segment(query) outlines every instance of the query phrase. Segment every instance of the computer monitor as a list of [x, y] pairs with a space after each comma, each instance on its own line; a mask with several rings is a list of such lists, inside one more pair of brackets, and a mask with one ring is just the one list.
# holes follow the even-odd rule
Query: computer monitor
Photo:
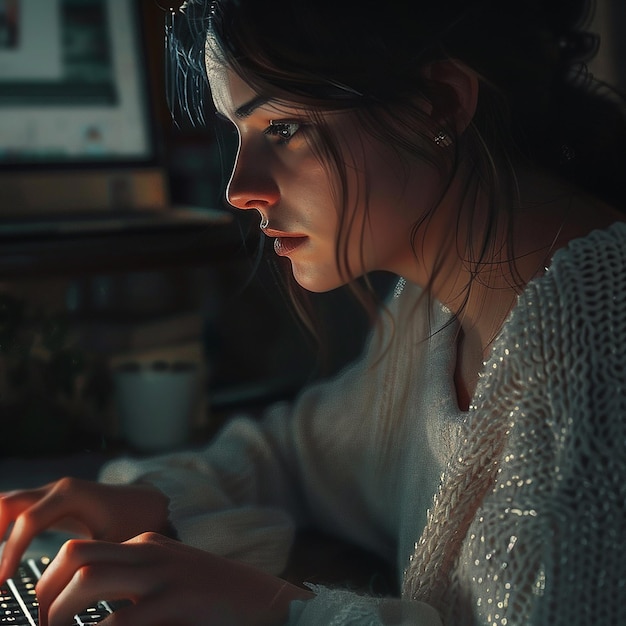
[[0, 217], [63, 212], [156, 206], [167, 202], [167, 190], [154, 129], [139, 6], [137, 0], [0, 0]]

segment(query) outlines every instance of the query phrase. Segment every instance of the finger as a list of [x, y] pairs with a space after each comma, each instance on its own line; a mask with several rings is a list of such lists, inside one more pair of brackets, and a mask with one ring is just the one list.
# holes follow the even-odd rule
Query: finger
[[72, 531], [92, 532], [93, 516], [92, 511], [94, 507], [87, 505], [94, 500], [91, 492], [92, 486], [85, 486], [85, 481], [73, 478], [65, 477], [41, 489], [39, 498], [33, 502], [27, 513], [31, 515], [36, 521], [41, 530], [55, 526], [60, 526], [62, 520], [73, 520], [71, 527]]
[[0, 537], [6, 537], [0, 560], [0, 582], [4, 582], [15, 571], [24, 552], [37, 532], [34, 528], [29, 530], [29, 520], [23, 519], [18, 522], [24, 511], [30, 507], [34, 501], [41, 497], [42, 490], [31, 490], [23, 492], [14, 492], [4, 495], [0, 503]]
[[26, 508], [32, 505], [37, 499], [41, 498], [43, 494], [40, 488], [35, 490], [13, 491], [0, 494], [0, 539], [5, 537], [10, 526], [18, 515]]
[[36, 535], [40, 533], [42, 529], [39, 528], [31, 517], [26, 515], [22, 514], [16, 520], [6, 540], [1, 562], [0, 565], [0, 578], [10, 575], [14, 572], [23, 556], [24, 553]]
[[66, 625], [72, 623], [74, 615], [83, 613], [87, 607], [91, 607], [103, 600], [111, 601], [130, 600], [135, 603], [147, 595], [147, 587], [142, 576], [132, 575], [133, 569], [130, 564], [95, 564], [80, 567], [74, 574], [70, 581], [50, 603], [39, 598], [39, 620], [40, 626]]
[[14, 523], [7, 539], [0, 568], [0, 578], [7, 576], [16, 568], [32, 540], [43, 531], [60, 524], [62, 520], [72, 519], [75, 532], [80, 530], [88, 535], [93, 532], [88, 514], [90, 507], [84, 505], [84, 500], [81, 496], [81, 481], [69, 478], [65, 478], [37, 489], [18, 492], [7, 503], [8, 515], [14, 519]]
[[[69, 615], [70, 617], [90, 604], [102, 599], [134, 599], [146, 593], [148, 579], [153, 582], [155, 574], [158, 575], [159, 568], [154, 568], [150, 557], [140, 554], [141, 547], [90, 540], [70, 540], [64, 544], [57, 556], [44, 572], [36, 588], [42, 619], [42, 626], [46, 623], [48, 614], [54, 617], [54, 623]], [[146, 575], [138, 573], [138, 563], [141, 563], [141, 571], [148, 570]]]

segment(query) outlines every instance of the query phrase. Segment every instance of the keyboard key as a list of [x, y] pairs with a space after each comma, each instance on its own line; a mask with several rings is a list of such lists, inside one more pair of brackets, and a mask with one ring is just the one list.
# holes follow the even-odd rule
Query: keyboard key
[[[4, 585], [0, 586], [0, 626], [5, 624], [15, 626], [38, 626], [38, 603], [35, 590], [37, 581], [51, 560], [47, 557], [39, 560], [29, 560], [22, 563], [13, 577]], [[127, 602], [114, 603], [99, 602], [95, 606], [87, 608], [76, 616], [74, 622], [75, 626], [95, 626], [120, 606], [127, 604]]]

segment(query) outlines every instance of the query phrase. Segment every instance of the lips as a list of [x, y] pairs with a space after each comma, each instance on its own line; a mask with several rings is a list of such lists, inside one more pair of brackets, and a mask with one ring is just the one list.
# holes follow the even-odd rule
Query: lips
[[306, 241], [306, 237], [302, 236], [295, 237], [291, 236], [289, 237], [276, 237], [274, 240], [274, 250], [278, 256], [286, 256], [302, 245]]
[[268, 228], [263, 230], [265, 235], [274, 239], [274, 250], [277, 255], [282, 256], [286, 256], [301, 246], [307, 240], [307, 236], [280, 230]]

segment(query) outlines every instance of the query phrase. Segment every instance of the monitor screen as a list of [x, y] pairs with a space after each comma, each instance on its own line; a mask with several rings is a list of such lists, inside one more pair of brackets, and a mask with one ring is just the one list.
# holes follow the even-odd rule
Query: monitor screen
[[61, 166], [128, 161], [148, 161], [155, 158], [148, 104], [144, 62], [137, 7], [133, 0], [0, 0], [0, 166]]

